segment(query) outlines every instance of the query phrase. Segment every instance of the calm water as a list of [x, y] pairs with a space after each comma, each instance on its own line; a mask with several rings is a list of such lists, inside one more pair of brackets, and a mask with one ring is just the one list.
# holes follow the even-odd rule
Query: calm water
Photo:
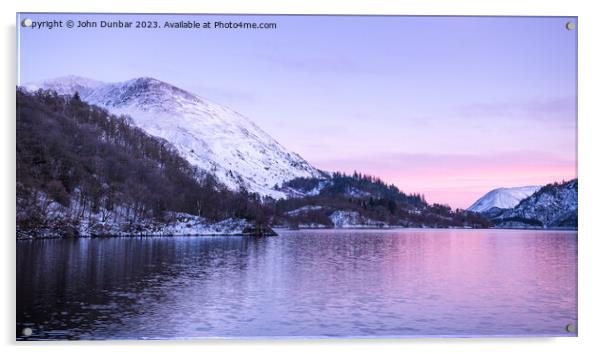
[[33, 329], [32, 338], [56, 339], [73, 338], [93, 339], [152, 338], [343, 336], [362, 337], [533, 335], [567, 336], [566, 324], [577, 325], [576, 282], [577, 233], [573, 232], [460, 230], [328, 231], [283, 231], [280, 236], [267, 238], [215, 237], [133, 238], [21, 241], [17, 245], [17, 337], [26, 326]]

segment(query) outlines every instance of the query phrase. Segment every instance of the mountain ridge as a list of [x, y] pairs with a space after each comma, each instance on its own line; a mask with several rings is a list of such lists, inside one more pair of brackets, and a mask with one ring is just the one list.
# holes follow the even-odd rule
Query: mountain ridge
[[511, 208], [505, 208], [493, 207], [485, 211], [478, 213], [483, 217], [489, 221], [493, 227], [500, 228], [541, 228], [564, 229], [577, 229], [578, 225], [578, 179], [574, 179], [567, 181], [550, 183], [542, 187], [536, 192], [521, 201], [515, 206]]
[[578, 179], [571, 179], [573, 180], [552, 183], [545, 186], [529, 197], [521, 201], [518, 205], [511, 209], [504, 210], [492, 219], [497, 227], [506, 227], [537, 226], [545, 228], [577, 228], [578, 224]]
[[512, 208], [519, 204], [520, 201], [528, 197], [539, 190], [543, 186], [525, 186], [521, 187], [506, 187], [496, 188], [488, 192], [481, 197], [465, 210], [479, 213], [486, 212], [490, 209], [495, 208], [505, 209]]
[[83, 101], [103, 108], [114, 114], [131, 116], [134, 124], [150, 134], [170, 141], [185, 159], [195, 166], [215, 175], [218, 180], [232, 190], [245, 190], [278, 199], [287, 197], [286, 193], [280, 191], [275, 187], [289, 180], [301, 177], [321, 177], [323, 173], [294, 152], [288, 150], [250, 120], [234, 110], [210, 101], [166, 82], [150, 77], [141, 77], [115, 83], [107, 83], [78, 76], [68, 76], [24, 85], [29, 90], [45, 89], [54, 91], [62, 95], [72, 95], [77, 92]]

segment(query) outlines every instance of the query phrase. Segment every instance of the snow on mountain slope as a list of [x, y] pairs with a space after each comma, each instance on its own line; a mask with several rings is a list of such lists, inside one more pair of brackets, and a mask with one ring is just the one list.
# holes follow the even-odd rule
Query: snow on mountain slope
[[549, 184], [541, 188], [537, 192], [520, 202], [517, 206], [512, 209], [505, 211], [500, 215], [493, 220], [501, 223], [497, 226], [508, 227], [516, 227], [516, 225], [523, 225], [535, 221], [543, 227], [564, 227], [577, 228], [578, 212], [578, 180], [575, 179], [568, 182]]
[[78, 91], [82, 100], [107, 109], [113, 114], [130, 116], [135, 124], [152, 135], [166, 139], [177, 148], [181, 155], [194, 165], [213, 174], [230, 189], [245, 188], [249, 191], [276, 198], [285, 198], [286, 194], [273, 188], [286, 181], [299, 177], [322, 177], [321, 172], [312, 166], [297, 154], [286, 149], [246, 117], [228, 108], [211, 102], [205, 99], [164, 82], [151, 78], [139, 78], [117, 83], [104, 83], [84, 78], [70, 76], [24, 86], [30, 90], [39, 88], [55, 90], [60, 94], [72, 94]]
[[104, 82], [72, 75], [55, 79], [47, 80], [36, 83], [30, 83], [23, 86], [30, 91], [34, 91], [40, 89], [56, 91], [59, 95], [71, 95], [77, 91], [82, 97], [89, 95], [96, 89], [106, 84], [102, 83]]
[[480, 198], [466, 210], [480, 213], [485, 212], [494, 207], [504, 209], [512, 208], [519, 204], [520, 201], [530, 196], [539, 190], [542, 186], [524, 186], [526, 187], [504, 188], [500, 188], [492, 190]]

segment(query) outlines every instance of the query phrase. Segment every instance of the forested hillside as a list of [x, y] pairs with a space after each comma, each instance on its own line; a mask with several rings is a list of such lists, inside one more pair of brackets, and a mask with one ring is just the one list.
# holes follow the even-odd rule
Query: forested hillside
[[488, 227], [489, 223], [478, 214], [462, 210], [452, 210], [448, 205], [428, 204], [423, 195], [415, 194], [406, 194], [394, 185], [384, 183], [380, 178], [355, 172], [351, 175], [335, 172], [327, 179], [299, 178], [286, 183], [283, 187], [288, 193], [297, 197], [277, 201], [277, 209], [283, 218], [283, 222], [302, 226], [323, 225], [327, 227], [340, 227], [341, 225], [350, 227], [366, 225], [372, 227], [400, 226], [407, 227]]
[[[168, 142], [149, 135], [131, 124], [127, 117], [119, 117], [108, 114], [105, 110], [82, 102], [77, 94], [73, 96], [59, 96], [54, 92], [40, 91], [32, 94], [17, 89], [17, 226], [20, 231], [32, 233], [41, 228], [70, 226], [74, 229], [87, 218], [100, 215], [101, 223], [116, 221], [134, 223], [149, 219], [160, 220], [170, 216], [166, 211], [187, 213], [217, 221], [231, 217], [253, 219], [262, 218], [258, 197], [247, 193], [235, 193], [220, 186], [212, 176], [199, 171], [182, 158]], [[61, 207], [62, 213], [50, 213], [48, 208], [53, 208], [53, 203], [58, 203], [54, 208]]]

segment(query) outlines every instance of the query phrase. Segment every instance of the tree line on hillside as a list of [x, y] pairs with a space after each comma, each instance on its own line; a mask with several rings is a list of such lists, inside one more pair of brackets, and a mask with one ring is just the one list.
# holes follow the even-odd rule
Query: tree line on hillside
[[[284, 223], [301, 224], [320, 224], [332, 227], [332, 222], [328, 217], [334, 210], [345, 210], [357, 212], [364, 217], [392, 225], [409, 226], [450, 227], [461, 227], [466, 226], [483, 228], [489, 226], [489, 222], [483, 218], [479, 214], [459, 209], [452, 210], [450, 206], [439, 204], [428, 204], [422, 194], [407, 194], [403, 192], [393, 184], [387, 184], [377, 177], [356, 172], [350, 175], [339, 172], [334, 172], [329, 179], [311, 178], [298, 178], [285, 183], [285, 186], [304, 193], [314, 190], [322, 185], [320, 193], [316, 195], [309, 195], [302, 198], [292, 198], [276, 201], [277, 216], [285, 215], [280, 221]], [[303, 207], [307, 207], [304, 211], [291, 216], [286, 213]]]

